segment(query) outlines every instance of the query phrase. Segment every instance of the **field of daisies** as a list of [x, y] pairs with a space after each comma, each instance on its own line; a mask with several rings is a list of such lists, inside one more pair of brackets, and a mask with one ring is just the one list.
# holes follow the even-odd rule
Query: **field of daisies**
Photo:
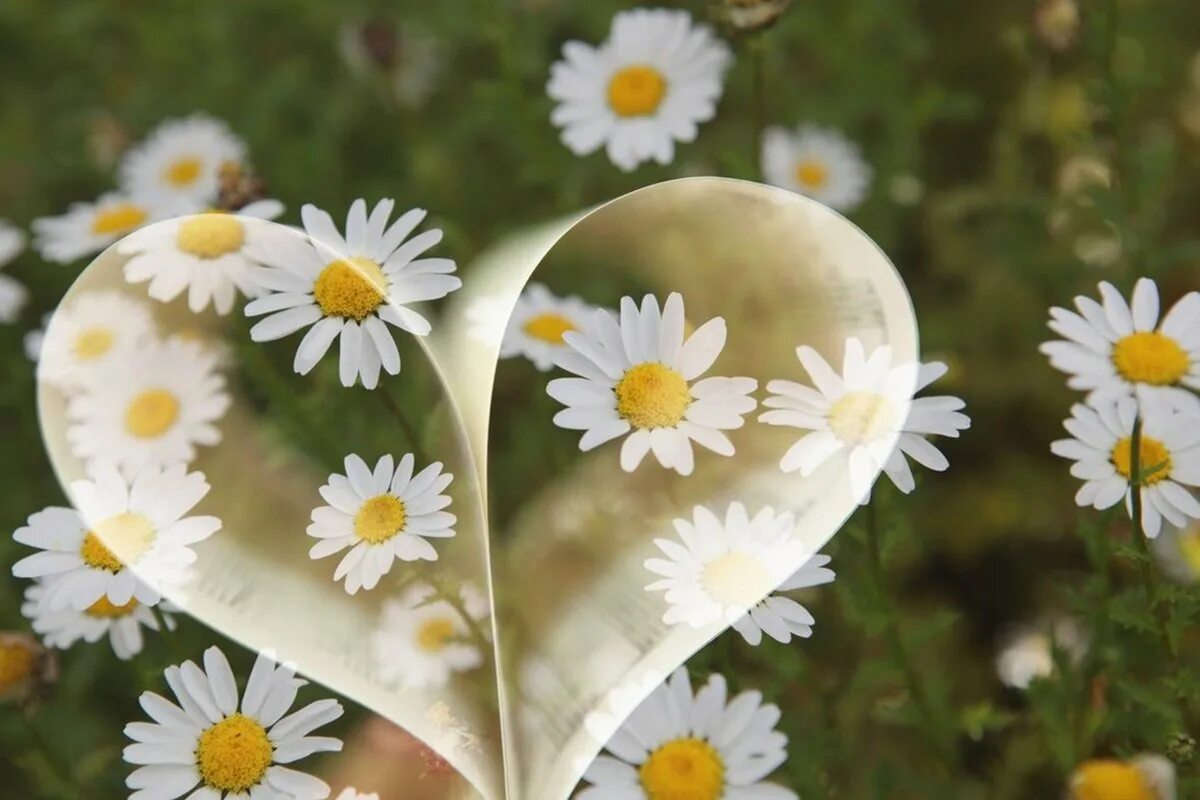
[[[262, 420], [253, 433], [322, 467], [287, 551], [323, 587], [287, 609], [300, 621], [361, 600], [378, 620], [371, 632], [337, 631], [337, 641], [397, 692], [438, 692], [492, 675], [498, 656], [467, 473], [422, 349], [453, 309], [475, 325], [495, 325], [494, 305], [455, 306], [481, 256], [513, 234], [668, 179], [722, 175], [798, 193], [847, 217], [886, 252], [909, 291], [919, 329], [920, 361], [849, 336], [831, 349], [789, 343], [789, 372], [758, 376], [720, 368], [737, 332], [685, 292], [654, 292], [599, 270], [529, 283], [499, 325], [496, 406], [505, 416], [489, 488], [494, 520], [518, 520], [521, 503], [583, 456], [632, 481], [703, 480], [762, 429], [772, 435], [771, 480], [816, 480], [840, 469], [855, 511], [819, 553], [798, 554], [793, 513], [739, 500], [685, 508], [637, 567], [658, 625], [727, 628], [677, 669], [629, 677], [577, 728], [603, 732], [572, 796], [581, 800], [957, 799], [1175, 800], [1200, 796], [1200, 18], [1192, 7], [1141, 0], [1032, 0], [987, 4], [866, 0], [695, 0], [665, 3], [447, 0], [399, 9], [372, 3], [163, 4], [155, 15], [106, 0], [74, 0], [52, 14], [34, 0], [9, 0], [0, 7], [0, 344], [5, 462], [0, 489], [0, 769], [4, 797], [44, 800], [435, 800], [472, 796], [458, 770], [499, 741], [437, 702], [423, 719], [458, 736], [467, 756], [424, 742], [285, 661], [222, 637], [169, 600], [229, 532], [211, 503], [225, 486], [278, 473], [284, 461], [204, 460], [246, 431], [247, 408]], [[99, 254], [119, 265], [109, 282], [75, 281]], [[732, 267], [709, 296], [753, 280], [752, 267]], [[640, 522], [613, 512], [598, 542]], [[60, 484], [54, 468], [70, 460], [80, 469]], [[171, 308], [196, 323], [162, 325]], [[530, 571], [530, 585], [569, 578]]]

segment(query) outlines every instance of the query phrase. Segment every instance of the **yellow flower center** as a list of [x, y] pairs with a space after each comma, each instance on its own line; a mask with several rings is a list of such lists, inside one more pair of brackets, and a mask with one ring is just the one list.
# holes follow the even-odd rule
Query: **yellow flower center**
[[811, 189], [819, 189], [825, 186], [829, 176], [827, 167], [821, 162], [810, 159], [801, 160], [796, 166], [795, 171], [796, 178], [801, 186]]
[[767, 585], [769, 578], [767, 571], [761, 561], [743, 552], [731, 551], [709, 562], [703, 570], [702, 579], [703, 586], [714, 599], [723, 604], [729, 606], [748, 608], [755, 604]]
[[678, 424], [692, 400], [688, 384], [679, 372], [657, 362], [644, 362], [628, 369], [615, 387], [618, 414], [638, 429], [672, 427]]
[[97, 235], [110, 235], [123, 233], [138, 227], [147, 219], [147, 212], [139, 206], [129, 203], [118, 203], [97, 211], [91, 223], [91, 231]]
[[378, 544], [388, 540], [404, 531], [407, 519], [407, 511], [403, 501], [391, 494], [381, 494], [365, 501], [354, 517], [354, 527], [356, 535], [362, 540], [372, 544]]
[[177, 188], [185, 188], [193, 184], [199, 179], [202, 169], [202, 160], [193, 156], [179, 157], [170, 163], [163, 171], [163, 176], [167, 183]]
[[[1171, 453], [1161, 441], [1143, 435], [1140, 442], [1139, 455], [1139, 469], [1144, 476], [1143, 483], [1148, 486], [1168, 478], [1172, 467]], [[1115, 444], [1109, 456], [1118, 472], [1129, 481], [1131, 479], [1132, 467], [1132, 454], [1131, 437], [1125, 437]], [[1147, 471], [1155, 467], [1160, 467], [1148, 476]]]
[[1093, 760], [1085, 763], [1076, 769], [1072, 782], [1071, 793], [1071, 800], [1159, 800], [1156, 792], [1139, 769], [1134, 765], [1124, 762], [1112, 760]]
[[454, 620], [448, 617], [438, 617], [427, 621], [419, 628], [416, 637], [417, 644], [420, 649], [429, 653], [437, 653], [444, 649], [455, 635], [455, 625]]
[[273, 748], [265, 728], [257, 721], [238, 712], [225, 718], [203, 732], [199, 738], [195, 753], [198, 770], [203, 781], [209, 787], [223, 792], [244, 793], [262, 781], [273, 759]]
[[0, 697], [13, 690], [31, 677], [37, 659], [37, 655], [29, 644], [23, 641], [14, 639], [7, 641], [0, 641]]
[[151, 522], [144, 516], [130, 512], [124, 512], [101, 521], [85, 535], [80, 551], [81, 559], [90, 567], [114, 573], [119, 572], [125, 564], [133, 563], [149, 549], [155, 539], [155, 531]]
[[1126, 380], [1159, 386], [1175, 384], [1188, 372], [1190, 366], [1188, 353], [1173, 339], [1159, 332], [1136, 332], [1121, 339], [1113, 345], [1112, 359], [1117, 370]]
[[828, 423], [833, 433], [845, 442], [854, 443], [862, 443], [874, 440], [892, 428], [893, 416], [891, 405], [886, 398], [881, 395], [869, 392], [849, 392], [833, 404], [828, 413]]
[[125, 424], [127, 432], [133, 436], [144, 439], [157, 438], [169, 430], [179, 418], [180, 402], [175, 394], [165, 389], [148, 389], [135, 396], [126, 409]]
[[122, 605], [114, 605], [105, 595], [87, 608], [84, 613], [94, 618], [105, 619], [114, 619], [126, 617], [134, 613], [138, 606], [138, 600], [132, 599]]
[[667, 82], [660, 71], [648, 65], [631, 65], [617, 71], [610, 80], [607, 92], [608, 103], [614, 112], [621, 117], [645, 116], [654, 113], [659, 107], [667, 92]]
[[717, 800], [723, 795], [725, 767], [717, 751], [705, 741], [693, 737], [669, 741], [654, 751], [639, 769], [639, 778], [648, 800]]
[[79, 332], [75, 339], [73, 350], [74, 355], [78, 361], [89, 361], [102, 357], [110, 350], [114, 342], [114, 336], [111, 329], [103, 327], [92, 327]]
[[245, 237], [244, 225], [233, 215], [222, 212], [212, 212], [204, 214], [192, 216], [181, 223], [177, 236], [177, 245], [180, 250], [202, 259], [213, 259], [241, 250]]
[[327, 316], [349, 318], [360, 321], [378, 309], [385, 299], [388, 281], [379, 264], [365, 257], [355, 257], [331, 262], [320, 273], [314, 285], [314, 296], [323, 313]]
[[561, 345], [563, 341], [563, 334], [577, 330], [572, 321], [563, 315], [551, 312], [546, 312], [530, 319], [523, 325], [523, 329], [526, 334], [536, 339], [555, 345]]

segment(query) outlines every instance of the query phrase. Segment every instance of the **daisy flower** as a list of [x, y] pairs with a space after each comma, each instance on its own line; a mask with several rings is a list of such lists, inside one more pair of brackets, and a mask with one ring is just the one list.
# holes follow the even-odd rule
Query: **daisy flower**
[[172, 800], [185, 796], [193, 800], [322, 800], [330, 795], [330, 787], [317, 778], [284, 766], [319, 752], [339, 752], [343, 746], [340, 739], [309, 734], [342, 716], [342, 706], [334, 699], [318, 700], [285, 717], [306, 682], [297, 678], [293, 666], [278, 666], [269, 655], [259, 654], [240, 700], [234, 674], [224, 654], [214, 646], [204, 652], [203, 669], [191, 660], [166, 669], [164, 674], [177, 703], [151, 691], [141, 694], [140, 705], [153, 722], [132, 722], [123, 731], [134, 743], [124, 748], [124, 761], [137, 766], [125, 784], [134, 791], [129, 800]]
[[[127, 660], [142, 652], [144, 642], [142, 627], [159, 632], [159, 622], [149, 606], [133, 598], [119, 606], [102, 597], [82, 611], [68, 607], [51, 611], [45, 603], [46, 587], [39, 581], [28, 587], [25, 593], [25, 601], [21, 608], [22, 614], [30, 620], [32, 629], [42, 636], [47, 646], [66, 650], [81, 639], [91, 644], [107, 635], [115, 655], [122, 660]], [[176, 628], [171, 612], [176, 609], [165, 601], [159, 606], [161, 617], [169, 631]]]
[[[1095, 407], [1076, 404], [1064, 426], [1073, 438], [1053, 442], [1050, 449], [1054, 454], [1072, 460], [1071, 474], [1085, 482], [1074, 498], [1077, 504], [1103, 510], [1124, 499], [1128, 510], [1132, 515], [1132, 489], [1130, 485], [1133, 429], [1138, 413], [1138, 403], [1132, 396]], [[1163, 519], [1178, 527], [1185, 525], [1188, 518], [1200, 518], [1200, 502], [1183, 486], [1200, 486], [1200, 428], [1195, 415], [1173, 412], [1164, 407], [1144, 417], [1139, 452], [1139, 467], [1142, 472], [1142, 526], [1148, 538], [1155, 538], [1161, 529]]]
[[146, 304], [116, 290], [98, 290], [84, 293], [68, 301], [49, 317], [44, 335], [38, 343], [38, 378], [66, 392], [71, 392], [106, 382], [121, 365], [136, 362], [132, 354], [145, 348], [155, 338], [156, 328], [152, 315]]
[[[11, 276], [0, 274], [0, 323], [9, 324], [15, 322], [20, 312], [29, 299], [29, 292], [21, 282]], [[25, 241], [24, 233], [6, 220], [0, 219], [0, 267], [5, 266], [19, 255], [24, 249]]]
[[1178, 527], [1167, 523], [1159, 537], [1154, 541], [1153, 554], [1158, 564], [1166, 574], [1176, 582], [1187, 585], [1200, 584], [1200, 520], [1190, 520], [1185, 527]]
[[996, 658], [996, 672], [1002, 683], [1010, 687], [1023, 690], [1028, 688], [1034, 680], [1048, 678], [1055, 673], [1054, 649], [1058, 648], [1073, 662], [1078, 663], [1086, 653], [1088, 646], [1086, 638], [1076, 621], [1068, 617], [1055, 617], [1019, 628], [1007, 635]]
[[242, 163], [245, 159], [246, 145], [233, 134], [224, 122], [202, 114], [195, 115], [162, 123], [143, 141], [125, 155], [119, 167], [120, 180], [123, 188], [133, 196], [150, 198], [173, 214], [188, 214], [213, 205], [217, 198], [219, 189], [219, 169], [227, 162]]
[[97, 459], [115, 462], [128, 477], [150, 465], [189, 462], [196, 457], [196, 445], [213, 446], [221, 440], [216, 424], [229, 409], [230, 399], [217, 363], [218, 354], [203, 344], [176, 336], [161, 342], [145, 345], [136, 352], [133, 360], [114, 365], [103, 383], [98, 382], [69, 399], [67, 440], [76, 456], [87, 461]]
[[557, 297], [541, 284], [532, 283], [523, 291], [510, 316], [500, 352], [500, 358], [527, 357], [540, 371], [548, 371], [555, 365], [556, 357], [566, 350], [564, 334], [583, 329], [596, 308], [575, 296]]
[[12, 261], [23, 252], [25, 245], [25, 236], [23, 232], [8, 220], [0, 219], [0, 266], [4, 266]]
[[931, 435], [955, 437], [971, 423], [959, 410], [965, 406], [959, 398], [945, 396], [911, 399], [913, 395], [946, 373], [946, 365], [939, 363], [893, 365], [890, 346], [879, 346], [867, 358], [861, 341], [852, 337], [846, 341], [842, 372], [839, 376], [819, 353], [805, 345], [795, 351], [816, 388], [785, 380], [771, 380], [767, 389], [773, 393], [763, 404], [771, 409], [760, 416], [761, 422], [811, 431], [796, 442], [781, 459], [780, 470], [808, 476], [838, 454], [847, 454], [851, 492], [866, 504], [873, 481], [881, 467], [902, 492], [910, 492], [916, 487], [906, 456], [931, 469], [941, 471], [949, 467], [945, 456], [924, 437]]
[[1099, 283], [1102, 303], [1081, 295], [1074, 299], [1079, 313], [1061, 308], [1051, 308], [1049, 327], [1065, 339], [1041, 344], [1040, 350], [1049, 357], [1053, 367], [1069, 375], [1068, 387], [1089, 392], [1088, 401], [1095, 405], [1133, 394], [1142, 402], [1163, 401], [1175, 407], [1200, 411], [1200, 402], [1193, 390], [1200, 389], [1200, 292], [1188, 292], [1160, 319], [1160, 301], [1156, 284], [1148, 278], [1140, 278], [1135, 286], [1130, 305], [1108, 281]]
[[758, 646], [762, 640], [762, 633], [783, 644], [789, 644], [793, 636], [807, 638], [812, 636], [815, 620], [808, 610], [793, 599], [781, 596], [781, 592], [800, 590], [830, 583], [835, 579], [835, 573], [826, 566], [831, 560], [829, 556], [818, 554], [809, 559], [793, 575], [778, 586], [775, 592], [751, 608], [749, 612], [733, 623], [734, 628], [750, 646]]
[[761, 168], [766, 182], [812, 198], [836, 210], [849, 211], [860, 205], [867, 195], [872, 179], [872, 170], [863, 158], [858, 146], [838, 131], [803, 124], [794, 132], [778, 126], [764, 130], [761, 154]]
[[1069, 800], [1176, 800], [1177, 792], [1175, 767], [1170, 760], [1158, 754], [1142, 754], [1127, 760], [1101, 759], [1090, 760], [1078, 766], [1071, 775]]
[[563, 47], [563, 59], [553, 65], [547, 91], [559, 104], [552, 113], [551, 122], [562, 129], [562, 142], [576, 155], [587, 155], [605, 146], [610, 161], [626, 172], [651, 159], [665, 166], [673, 161], [675, 141], [690, 142], [696, 138], [698, 124], [712, 119], [723, 90], [724, 74], [732, 60], [728, 45], [716, 38], [709, 27], [696, 24], [685, 10], [637, 9], [615, 14], [609, 38], [597, 47], [573, 40]]
[[29, 634], [0, 631], [0, 703], [22, 703], [37, 697], [44, 686], [55, 679], [57, 670], [55, 660], [47, 650]]
[[344, 458], [345, 474], [331, 474], [328, 483], [320, 488], [320, 495], [330, 504], [313, 509], [307, 533], [319, 541], [310, 548], [309, 557], [315, 560], [352, 548], [335, 569], [334, 581], [345, 579], [345, 590], [352, 595], [362, 588], [373, 589], [390, 570], [394, 561], [437, 561], [438, 553], [428, 539], [453, 537], [456, 517], [445, 510], [451, 503], [450, 495], [444, 493], [454, 476], [442, 471], [442, 462], [434, 462], [414, 475], [415, 457], [410, 453], [404, 455], [397, 466], [391, 454], [380, 457], [372, 471], [359, 456], [353, 454]]
[[[475, 669], [483, 664], [485, 655], [471, 638], [467, 622], [451, 603], [437, 597], [432, 587], [423, 584], [408, 588], [399, 598], [387, 600], [382, 607], [380, 621], [370, 640], [370, 647], [379, 677], [389, 684], [405, 689], [435, 688], [446, 685], [454, 673]], [[460, 594], [461, 605], [472, 620], [478, 622], [487, 619], [489, 611], [486, 598], [470, 586], [464, 586]]]
[[361, 793], [352, 787], [347, 788], [337, 796], [336, 800], [379, 800], [379, 795], [374, 793], [370, 794], [365, 793]]
[[766, 506], [751, 518], [742, 502], [733, 502], [726, 508], [724, 521], [704, 506], [695, 506], [691, 520], [678, 518], [673, 523], [681, 541], [656, 538], [655, 543], [668, 558], [649, 558], [644, 563], [646, 570], [663, 577], [645, 587], [648, 592], [664, 591], [669, 608], [662, 619], [669, 624], [687, 623], [696, 628], [719, 621], [733, 624], [792, 574], [793, 566], [802, 556], [799, 542], [793, 537], [794, 519], [792, 513], [778, 513]]
[[186, 516], [211, 488], [201, 472], [187, 473], [185, 465], [142, 470], [133, 481], [126, 481], [113, 466], [98, 463], [92, 470], [90, 479], [72, 481], [69, 492], [75, 508], [50, 507], [36, 513], [12, 536], [17, 542], [40, 550], [14, 564], [12, 571], [17, 578], [45, 578], [43, 602], [50, 611], [68, 608], [83, 611], [105, 598], [112, 606], [123, 607], [133, 599], [149, 606], [159, 602], [163, 588], [181, 582], [196, 556], [191, 546], [209, 537], [221, 527], [220, 519], [210, 516]]
[[684, 341], [684, 302], [680, 293], [671, 293], [661, 311], [653, 295], [645, 295], [640, 311], [632, 297], [622, 297], [619, 322], [610, 312], [597, 309], [586, 332], [567, 332], [562, 337], [570, 349], [559, 356], [558, 365], [580, 377], [552, 379], [546, 388], [549, 395], [568, 407], [554, 416], [554, 423], [561, 428], [584, 431], [579, 448], [585, 452], [627, 433], [620, 455], [621, 468], [631, 473], [651, 450], [662, 466], [690, 476], [695, 465], [691, 441], [724, 456], [733, 456], [734, 447], [723, 431], [742, 427], [742, 416], [755, 408], [757, 402], [749, 395], [758, 387], [755, 379], [715, 377], [695, 380], [714, 364], [726, 341], [726, 324], [721, 316], [709, 320]]
[[781, 714], [777, 706], [762, 703], [760, 692], [746, 691], [727, 701], [726, 681], [721, 675], [711, 675], [707, 684], [694, 695], [687, 672], [683, 667], [642, 702], [588, 769], [584, 777], [591, 784], [576, 796], [576, 800], [661, 800], [665, 798], [697, 798], [729, 800], [799, 800], [793, 791], [762, 780], [786, 761], [787, 736], [773, 729]]
[[137, 232], [118, 244], [118, 252], [131, 256], [124, 266], [125, 279], [131, 283], [149, 282], [148, 293], [155, 300], [169, 302], [186, 291], [189, 309], [197, 314], [210, 304], [223, 316], [231, 311], [238, 291], [248, 297], [256, 297], [261, 291], [250, 279], [249, 268], [253, 263], [245, 252], [268, 226], [262, 220], [275, 220], [283, 211], [282, 204], [274, 200], [258, 200], [232, 213], [216, 211], [171, 219]]
[[80, 258], [98, 253], [117, 240], [150, 222], [156, 215], [148, 204], [120, 193], [106, 193], [94, 202], [80, 202], [72, 204], [66, 213], [58, 216], [38, 218], [33, 221], [34, 247], [45, 260], [64, 264]]
[[308, 204], [301, 209], [307, 240], [300, 234], [273, 236], [268, 246], [251, 248], [250, 256], [266, 266], [252, 269], [252, 276], [268, 294], [250, 302], [244, 310], [248, 316], [270, 315], [253, 326], [250, 337], [257, 342], [277, 340], [306, 327], [310, 328], [298, 348], [293, 367], [298, 374], [307, 374], [340, 336], [339, 369], [342, 385], [351, 386], [361, 377], [364, 388], [375, 389], [381, 366], [390, 376], [400, 373], [400, 354], [387, 324], [421, 337], [430, 333], [431, 324], [408, 305], [441, 298], [462, 286], [453, 260], [442, 258], [416, 258], [442, 239], [441, 229], [431, 229], [405, 241], [426, 216], [424, 209], [413, 209], [387, 225], [395, 201], [382, 199], [368, 216], [364, 199], [354, 201], [348, 214], [344, 239], [328, 213]]

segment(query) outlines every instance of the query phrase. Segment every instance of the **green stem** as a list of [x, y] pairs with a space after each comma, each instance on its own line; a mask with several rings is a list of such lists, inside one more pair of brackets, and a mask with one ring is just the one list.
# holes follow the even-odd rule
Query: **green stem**
[[460, 593], [448, 590], [439, 578], [430, 576], [427, 581], [433, 588], [437, 597], [451, 606], [462, 618], [475, 645], [479, 647], [484, 654], [492, 652], [492, 646], [485, 633], [476, 620], [469, 614], [462, 601]]
[[1168, 621], [1165, 615], [1161, 613], [1158, 601], [1159, 594], [1142, 520], [1143, 499], [1142, 488], [1144, 481], [1141, 462], [1141, 449], [1143, 422], [1140, 412], [1135, 419], [1130, 438], [1130, 474], [1132, 533], [1133, 543], [1139, 554], [1138, 562], [1140, 574], [1150, 611], [1157, 621], [1160, 633], [1172, 658], [1177, 656], [1176, 648], [1169, 631]]

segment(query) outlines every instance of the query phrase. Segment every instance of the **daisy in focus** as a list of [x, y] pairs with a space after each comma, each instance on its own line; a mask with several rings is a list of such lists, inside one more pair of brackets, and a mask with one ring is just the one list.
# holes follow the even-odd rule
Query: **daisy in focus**
[[[424, 584], [408, 588], [399, 598], [390, 599], [383, 604], [379, 624], [371, 635], [370, 648], [378, 675], [384, 682], [405, 689], [437, 688], [446, 685], [455, 673], [476, 669], [484, 663], [485, 655], [470, 635], [471, 630], [461, 613], [451, 603], [437, 597], [432, 587]], [[471, 586], [464, 586], [459, 597], [461, 607], [476, 624], [488, 619], [489, 610], [486, 598]]]
[[290, 666], [279, 666], [267, 654], [259, 654], [240, 700], [235, 677], [225, 655], [214, 646], [204, 652], [203, 669], [191, 660], [164, 670], [176, 703], [154, 692], [143, 692], [139, 703], [153, 722], [132, 722], [125, 727], [125, 735], [135, 742], [124, 749], [124, 761], [137, 767], [125, 782], [134, 791], [129, 800], [173, 800], [184, 797], [207, 800], [241, 800], [252, 797], [267, 800], [325, 800], [331, 788], [321, 780], [286, 766], [316, 753], [341, 751], [342, 742], [336, 738], [310, 735], [318, 728], [342, 717], [343, 709], [338, 701], [324, 698], [284, 717], [295, 703], [299, 687], [306, 685]]
[[442, 462], [434, 462], [414, 475], [415, 457], [410, 453], [403, 456], [397, 465], [391, 455], [380, 457], [372, 471], [358, 455], [345, 457], [345, 475], [334, 473], [319, 491], [328, 504], [314, 509], [307, 534], [319, 540], [309, 551], [310, 559], [321, 559], [350, 548], [335, 570], [334, 581], [345, 579], [345, 590], [352, 595], [363, 589], [372, 590], [390, 570], [394, 561], [436, 561], [439, 555], [429, 539], [452, 538], [457, 517], [445, 510], [451, 503], [450, 495], [444, 493], [453, 480], [453, 475], [442, 472]]
[[129, 483], [111, 465], [95, 465], [90, 478], [71, 482], [70, 495], [75, 508], [51, 507], [30, 516], [26, 525], [14, 532], [14, 541], [40, 550], [18, 561], [11, 570], [16, 577], [45, 579], [42, 603], [50, 611], [70, 608], [82, 612], [103, 599], [116, 608], [126, 606], [132, 599], [149, 606], [159, 602], [164, 587], [181, 583], [196, 556], [191, 547], [219, 530], [222, 522], [213, 516], [187, 516], [211, 488], [201, 472], [188, 473], [182, 464], [163, 469], [153, 468], [142, 471]]
[[121, 186], [132, 196], [147, 198], [169, 215], [188, 214], [213, 206], [218, 197], [220, 168], [227, 163], [243, 163], [246, 155], [246, 145], [221, 121], [203, 114], [195, 114], [185, 118], [163, 122], [140, 143], [124, 156], [119, 168]]
[[890, 346], [879, 346], [867, 357], [860, 339], [848, 338], [840, 376], [819, 353], [807, 346], [798, 347], [797, 355], [816, 388], [785, 380], [771, 380], [767, 389], [773, 393], [763, 404], [772, 409], [759, 416], [764, 423], [810, 430], [784, 454], [779, 466], [783, 472], [798, 471], [806, 477], [841, 453], [847, 458], [851, 491], [863, 504], [869, 500], [871, 486], [881, 467], [901, 491], [909, 493], [916, 487], [906, 456], [929, 468], [940, 472], [949, 466], [945, 456], [925, 438], [931, 435], [955, 437], [971, 424], [968, 417], [960, 412], [965, 403], [951, 396], [912, 398], [945, 373], [948, 367], [940, 363], [893, 365]]
[[722, 456], [733, 456], [734, 446], [723, 431], [741, 428], [744, 416], [757, 406], [751, 394], [757, 387], [756, 379], [713, 377], [697, 380], [717, 359], [726, 342], [726, 324], [721, 316], [709, 320], [684, 341], [684, 302], [680, 293], [671, 293], [661, 311], [654, 295], [645, 295], [640, 310], [631, 296], [622, 297], [619, 322], [609, 311], [597, 310], [586, 332], [568, 332], [562, 335], [570, 350], [559, 355], [559, 366], [579, 377], [552, 379], [546, 388], [549, 395], [568, 407], [554, 416], [554, 424], [563, 429], [584, 431], [579, 448], [585, 452], [628, 433], [620, 452], [621, 468], [632, 473], [650, 451], [663, 467], [689, 476], [694, 470], [693, 441]]
[[136, 361], [131, 355], [146, 347], [154, 340], [156, 333], [154, 320], [147, 305], [116, 290], [97, 290], [83, 293], [69, 300], [51, 315], [45, 333], [38, 344], [38, 378], [66, 392], [73, 392], [105, 382], [121, 365]]
[[159, 214], [144, 202], [119, 193], [106, 193], [94, 202], [74, 202], [63, 215], [35, 219], [32, 224], [34, 235], [33, 246], [46, 261], [64, 264], [98, 253], [117, 240], [150, 222]]
[[265, 266], [251, 269], [254, 280], [269, 293], [246, 305], [246, 316], [268, 315], [250, 330], [255, 342], [272, 341], [309, 328], [297, 349], [293, 369], [304, 376], [321, 360], [335, 340], [339, 340], [339, 375], [343, 386], [352, 386], [359, 378], [366, 389], [376, 388], [381, 367], [389, 376], [400, 373], [401, 356], [388, 325], [420, 337], [431, 331], [430, 322], [408, 305], [439, 299], [462, 286], [453, 260], [444, 258], [417, 258], [443, 239], [441, 229], [432, 229], [408, 239], [427, 213], [414, 208], [388, 224], [395, 201], [382, 199], [368, 215], [365, 201], [360, 198], [349, 208], [344, 239], [328, 213], [308, 204], [301, 209], [307, 237], [279, 232], [264, 245], [250, 248], [250, 256]]
[[714, 674], [694, 696], [686, 668], [681, 667], [639, 706], [607, 743], [605, 750], [588, 769], [583, 779], [592, 784], [576, 795], [576, 800], [666, 800], [670, 798], [693, 798], [705, 800], [799, 800], [795, 792], [763, 780], [786, 761], [787, 736], [774, 729], [781, 715], [777, 706], [762, 703], [760, 693], [748, 691], [728, 699], [725, 677]]
[[575, 296], [558, 297], [541, 284], [531, 283], [522, 293], [511, 313], [500, 351], [500, 358], [523, 356], [532, 362], [540, 371], [548, 371], [554, 367], [557, 358], [567, 347], [563, 337], [566, 333], [580, 331], [586, 326], [596, 308]]
[[[1124, 499], [1128, 513], [1132, 514], [1132, 435], [1139, 403], [1131, 396], [1096, 407], [1075, 404], [1064, 426], [1073, 438], [1053, 442], [1050, 449], [1054, 454], [1072, 460], [1071, 474], [1085, 482], [1074, 498], [1077, 504], [1104, 510]], [[1142, 526], [1147, 537], [1154, 538], [1159, 534], [1164, 518], [1177, 527], [1183, 527], [1189, 518], [1200, 518], [1200, 503], [1185, 486], [1200, 487], [1200, 427], [1194, 414], [1179, 413], [1163, 408], [1144, 417], [1139, 453], [1139, 469], [1142, 474]]]
[[[28, 289], [19, 281], [11, 276], [0, 274], [0, 323], [9, 324], [14, 323], [30, 297]], [[18, 256], [25, 249], [25, 234], [6, 220], [0, 219], [0, 268], [4, 267]]]
[[829, 556], [818, 554], [808, 559], [793, 575], [777, 587], [776, 591], [751, 608], [749, 612], [733, 623], [733, 627], [751, 647], [761, 644], [763, 632], [781, 644], [789, 644], [792, 637], [807, 638], [812, 636], [815, 619], [805, 607], [791, 598], [781, 596], [782, 592], [801, 590], [830, 583], [837, 577], [833, 571], [827, 567], [831, 560]]
[[[159, 622], [149, 606], [133, 598], [123, 605], [114, 605], [104, 596], [82, 611], [67, 607], [51, 611], [44, 602], [46, 587], [39, 581], [27, 588], [21, 612], [30, 621], [32, 629], [42, 637], [46, 645], [58, 649], [68, 649], [79, 640], [94, 644], [106, 635], [115, 654], [120, 660], [128, 660], [140, 653], [144, 645], [143, 627], [156, 632], [160, 630]], [[159, 607], [162, 620], [169, 630], [174, 630], [173, 607], [164, 601]]]
[[1156, 283], [1145, 277], [1137, 281], [1129, 304], [1109, 282], [1099, 283], [1102, 303], [1081, 295], [1075, 298], [1076, 311], [1051, 307], [1049, 327], [1065, 339], [1042, 344], [1039, 350], [1048, 356], [1053, 367], [1069, 375], [1068, 387], [1089, 392], [1088, 401], [1094, 405], [1109, 402], [1133, 393], [1142, 404], [1156, 400], [1177, 408], [1200, 412], [1200, 400], [1194, 392], [1200, 389], [1200, 292], [1190, 292], [1180, 299], [1160, 320], [1160, 301]]
[[810, 197], [838, 211], [850, 211], [859, 206], [866, 197], [872, 180], [872, 170], [863, 158], [858, 146], [836, 130], [803, 125], [793, 132], [782, 127], [770, 127], [764, 131], [761, 152], [761, 170], [767, 183]]
[[559, 104], [552, 113], [551, 122], [562, 129], [562, 141], [574, 154], [584, 156], [604, 147], [611, 163], [628, 172], [649, 159], [664, 165], [672, 163], [676, 141], [691, 142], [697, 137], [698, 124], [712, 119], [723, 90], [724, 74], [732, 60], [728, 45], [716, 38], [709, 27], [695, 24], [690, 14], [683, 10], [637, 9], [615, 14], [608, 40], [596, 47], [575, 40], [565, 43], [562, 60], [553, 65], [547, 91]]
[[67, 414], [70, 421], [66, 436], [73, 453], [81, 459], [111, 461], [129, 478], [146, 467], [194, 460], [197, 445], [212, 446], [222, 439], [216, 423], [224, 416], [231, 402], [218, 366], [218, 354], [200, 343], [177, 337], [140, 347], [134, 359], [117, 364], [105, 374], [105, 381], [94, 383], [68, 401]]
[[654, 544], [668, 557], [646, 559], [644, 568], [662, 578], [646, 586], [648, 592], [664, 591], [669, 608], [662, 618], [668, 624], [686, 623], [696, 628], [720, 621], [731, 624], [741, 619], [769, 593], [787, 579], [803, 555], [799, 541], [793, 536], [794, 518], [791, 513], [778, 513], [766, 506], [751, 518], [743, 504], [734, 501], [727, 507], [723, 520], [703, 506], [695, 506], [691, 520], [679, 518], [673, 523], [680, 540], [656, 539]]
[[996, 659], [996, 672], [1003, 685], [1022, 690], [1027, 689], [1034, 680], [1048, 678], [1055, 673], [1054, 649], [1061, 650], [1072, 663], [1078, 663], [1087, 652], [1088, 646], [1086, 636], [1076, 621], [1069, 617], [1053, 617], [1031, 625], [1022, 626], [1006, 636]]
[[213, 211], [171, 219], [138, 231], [118, 245], [118, 252], [131, 256], [124, 266], [125, 279], [131, 283], [148, 282], [148, 294], [155, 300], [168, 303], [186, 291], [189, 310], [200, 313], [211, 303], [218, 314], [225, 315], [231, 311], [238, 292], [247, 297], [257, 297], [260, 288], [250, 279], [249, 270], [253, 263], [245, 253], [269, 226], [264, 221], [276, 219], [283, 211], [283, 205], [276, 200], [258, 200], [232, 213]]
[[1085, 762], [1077, 767], [1071, 776], [1069, 800], [1176, 800], [1177, 794], [1175, 767], [1167, 758], [1156, 754], [1142, 754], [1127, 760], [1107, 759], [1096, 759]]

